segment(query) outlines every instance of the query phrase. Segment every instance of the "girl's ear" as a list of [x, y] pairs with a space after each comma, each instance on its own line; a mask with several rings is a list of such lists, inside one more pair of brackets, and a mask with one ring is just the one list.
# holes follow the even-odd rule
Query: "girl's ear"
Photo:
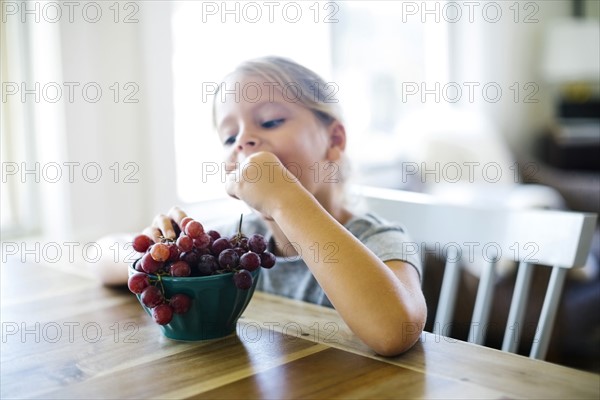
[[346, 134], [344, 125], [340, 122], [335, 119], [328, 128], [329, 140], [329, 146], [327, 152], [327, 159], [330, 161], [336, 161], [340, 160], [345, 150], [346, 144]]

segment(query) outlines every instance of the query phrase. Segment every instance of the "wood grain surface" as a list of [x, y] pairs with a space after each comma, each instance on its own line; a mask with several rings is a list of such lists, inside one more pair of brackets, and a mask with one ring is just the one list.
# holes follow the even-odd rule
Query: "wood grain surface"
[[386, 358], [376, 355], [353, 335], [334, 310], [257, 292], [239, 322], [235, 333], [224, 338], [200, 342], [176, 342], [163, 337], [155, 323], [144, 313], [134, 296], [125, 289], [112, 289], [100, 286], [94, 281], [52, 268], [25, 264], [21, 265], [3, 265], [1, 278], [1, 398], [203, 398], [547, 398], [600, 398], [600, 376], [431, 334], [426, 332], [410, 351], [398, 357]]

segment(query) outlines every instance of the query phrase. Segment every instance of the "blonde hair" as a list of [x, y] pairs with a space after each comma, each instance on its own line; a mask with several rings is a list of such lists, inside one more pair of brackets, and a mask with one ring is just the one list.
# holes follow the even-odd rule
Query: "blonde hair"
[[[342, 122], [341, 110], [338, 105], [338, 100], [335, 96], [336, 90], [332, 92], [329, 88], [336, 89], [336, 84], [328, 83], [313, 71], [287, 58], [272, 56], [267, 56], [249, 60], [242, 63], [236, 69], [226, 76], [259, 76], [271, 84], [277, 84], [281, 88], [295, 88], [294, 101], [299, 103], [308, 109], [327, 127], [336, 120]], [[216, 125], [215, 103], [224, 82], [221, 82], [214, 95], [213, 108], [213, 125]]]

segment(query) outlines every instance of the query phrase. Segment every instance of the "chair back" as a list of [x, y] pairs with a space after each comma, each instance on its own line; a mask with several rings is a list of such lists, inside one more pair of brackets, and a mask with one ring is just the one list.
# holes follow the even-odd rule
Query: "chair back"
[[545, 359], [565, 278], [568, 269], [583, 266], [587, 260], [597, 216], [591, 213], [533, 209], [496, 209], [444, 204], [427, 195], [390, 189], [356, 186], [353, 191], [365, 201], [369, 210], [385, 219], [398, 223], [406, 228], [411, 238], [411, 242], [403, 244], [403, 251], [424, 256], [425, 252], [433, 252], [445, 259], [446, 263], [433, 331], [439, 334], [452, 322], [461, 269], [465, 261], [482, 260], [479, 283], [469, 333], [468, 341], [483, 345], [492, 302], [497, 263], [501, 259], [509, 259], [519, 263], [516, 281], [503, 340], [502, 351], [516, 352], [520, 339], [532, 273], [533, 264], [549, 266], [552, 270], [531, 350], [530, 358]]

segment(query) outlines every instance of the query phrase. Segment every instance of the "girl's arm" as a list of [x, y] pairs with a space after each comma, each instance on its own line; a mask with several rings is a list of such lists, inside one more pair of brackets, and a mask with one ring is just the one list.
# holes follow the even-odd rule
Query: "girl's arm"
[[263, 179], [247, 182], [232, 174], [228, 183], [228, 192], [233, 196], [241, 199], [268, 218], [272, 218], [290, 242], [298, 244], [303, 251], [316, 245], [320, 248], [332, 241], [339, 250], [336, 254], [337, 263], [327, 262], [322, 258], [306, 257], [304, 260], [336, 309], [355, 334], [376, 352], [385, 356], [397, 355], [409, 349], [419, 338], [426, 321], [426, 304], [422, 293], [418, 274], [412, 266], [399, 260], [383, 262], [326, 211], [314, 197], [297, 181], [292, 180], [276, 157], [270, 153], [256, 153], [246, 159], [240, 168], [250, 162], [274, 168], [272, 175], [263, 174]]

